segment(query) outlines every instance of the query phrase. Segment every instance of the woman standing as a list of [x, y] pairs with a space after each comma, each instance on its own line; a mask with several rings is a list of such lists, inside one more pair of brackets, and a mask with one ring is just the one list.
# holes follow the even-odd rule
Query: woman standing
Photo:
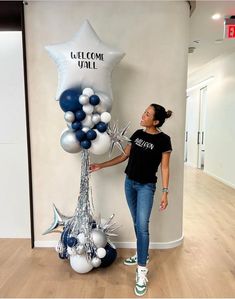
[[161, 164], [162, 184], [162, 196], [160, 206], [160, 210], [166, 209], [168, 202], [169, 166], [170, 154], [172, 150], [170, 137], [164, 133], [159, 129], [165, 121], [165, 119], [171, 116], [172, 112], [157, 104], [151, 104], [144, 112], [141, 119], [140, 124], [144, 129], [137, 130], [131, 137], [131, 142], [127, 144], [124, 153], [111, 160], [102, 163], [90, 165], [90, 171], [92, 172], [103, 168], [112, 166], [121, 163], [129, 158], [128, 164], [125, 170], [126, 175], [125, 184], [125, 192], [127, 201], [133, 221], [137, 242], [137, 254], [124, 260], [124, 265], [138, 265], [136, 272], [136, 277], [135, 294], [141, 296], [145, 294], [147, 290], [147, 276], [148, 270], [146, 266], [149, 259], [148, 253], [149, 247], [149, 220], [153, 204], [154, 195], [156, 188], [158, 166]]

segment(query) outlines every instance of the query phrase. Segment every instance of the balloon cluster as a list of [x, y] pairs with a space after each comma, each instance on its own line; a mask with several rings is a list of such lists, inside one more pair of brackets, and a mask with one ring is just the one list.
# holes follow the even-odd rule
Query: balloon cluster
[[107, 133], [108, 125], [111, 119], [111, 115], [107, 110], [108, 106], [105, 104], [109, 102], [106, 95], [102, 93], [96, 93], [90, 88], [84, 88], [82, 91], [78, 89], [68, 89], [63, 92], [60, 97], [60, 106], [65, 113], [64, 117], [69, 129], [62, 133], [60, 142], [62, 147], [66, 152], [73, 153], [77, 153], [82, 149], [89, 149], [90, 152], [97, 155], [104, 154], [110, 147], [111, 141], [110, 137]]
[[88, 237], [82, 232], [78, 234], [74, 234], [71, 229], [70, 225], [67, 225], [61, 235], [61, 237], [56, 249], [61, 259], [70, 259], [70, 264], [73, 270], [79, 273], [86, 273], [90, 271], [94, 268], [102, 267], [106, 267], [112, 264], [115, 260], [117, 256], [117, 252], [114, 246], [108, 240], [109, 233], [108, 232], [109, 227], [114, 224], [109, 224], [110, 220], [106, 222], [103, 227], [99, 225], [93, 220], [91, 224], [92, 229], [91, 233]]
[[47, 46], [46, 48], [52, 58], [55, 62], [58, 68], [58, 87], [56, 99], [59, 100], [60, 106], [65, 113], [64, 117], [68, 127], [62, 133], [60, 139], [60, 143], [63, 149], [69, 153], [77, 153], [81, 151], [81, 175], [80, 194], [78, 198], [77, 207], [73, 217], [67, 217], [61, 214], [54, 205], [54, 220], [50, 227], [44, 234], [52, 232], [61, 232], [60, 229], [64, 228], [57, 248], [60, 258], [70, 260], [71, 267], [78, 273], [87, 273], [94, 267], [105, 267], [111, 264], [115, 259], [117, 254], [116, 250], [109, 237], [116, 235], [112, 232], [116, 229], [111, 223], [112, 217], [101, 226], [101, 218], [95, 221], [92, 216], [93, 214], [89, 199], [89, 154], [92, 153], [98, 155], [104, 154], [115, 146], [119, 147], [123, 151], [121, 142], [127, 140], [125, 134], [126, 128], [119, 130], [117, 125], [112, 128], [108, 127], [111, 119], [110, 111], [112, 107], [111, 73], [114, 67], [123, 57], [124, 53], [103, 43], [87, 20], [82, 25], [78, 33], [70, 41], [60, 44]]

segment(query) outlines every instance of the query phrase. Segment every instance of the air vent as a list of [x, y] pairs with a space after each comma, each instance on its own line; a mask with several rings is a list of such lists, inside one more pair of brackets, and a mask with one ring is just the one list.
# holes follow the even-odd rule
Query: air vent
[[195, 51], [196, 47], [190, 46], [192, 47], [188, 47], [188, 53], [193, 53]]

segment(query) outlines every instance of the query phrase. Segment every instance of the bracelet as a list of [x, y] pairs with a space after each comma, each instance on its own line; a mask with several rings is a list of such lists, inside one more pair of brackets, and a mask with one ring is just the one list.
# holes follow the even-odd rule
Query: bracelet
[[162, 192], [164, 192], [168, 193], [169, 192], [168, 188], [162, 188]]

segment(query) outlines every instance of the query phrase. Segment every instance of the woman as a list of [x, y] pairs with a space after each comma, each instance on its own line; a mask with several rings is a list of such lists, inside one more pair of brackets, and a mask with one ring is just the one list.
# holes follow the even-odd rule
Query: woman
[[160, 210], [165, 210], [168, 204], [168, 200], [169, 166], [170, 154], [172, 150], [170, 137], [164, 133], [159, 129], [165, 121], [165, 119], [171, 116], [172, 112], [157, 104], [151, 104], [143, 113], [140, 124], [145, 129], [137, 130], [131, 137], [131, 142], [127, 144], [123, 154], [103, 163], [89, 165], [91, 172], [96, 171], [100, 169], [118, 164], [128, 159], [128, 164], [125, 170], [126, 175], [125, 184], [125, 192], [128, 205], [132, 216], [137, 242], [137, 254], [124, 260], [124, 265], [133, 265], [138, 264], [136, 275], [135, 295], [141, 296], [145, 294], [147, 290], [147, 276], [148, 270], [146, 266], [148, 262], [149, 236], [149, 220], [152, 209], [157, 180], [156, 173], [161, 162], [162, 186], [162, 196], [160, 206]]

